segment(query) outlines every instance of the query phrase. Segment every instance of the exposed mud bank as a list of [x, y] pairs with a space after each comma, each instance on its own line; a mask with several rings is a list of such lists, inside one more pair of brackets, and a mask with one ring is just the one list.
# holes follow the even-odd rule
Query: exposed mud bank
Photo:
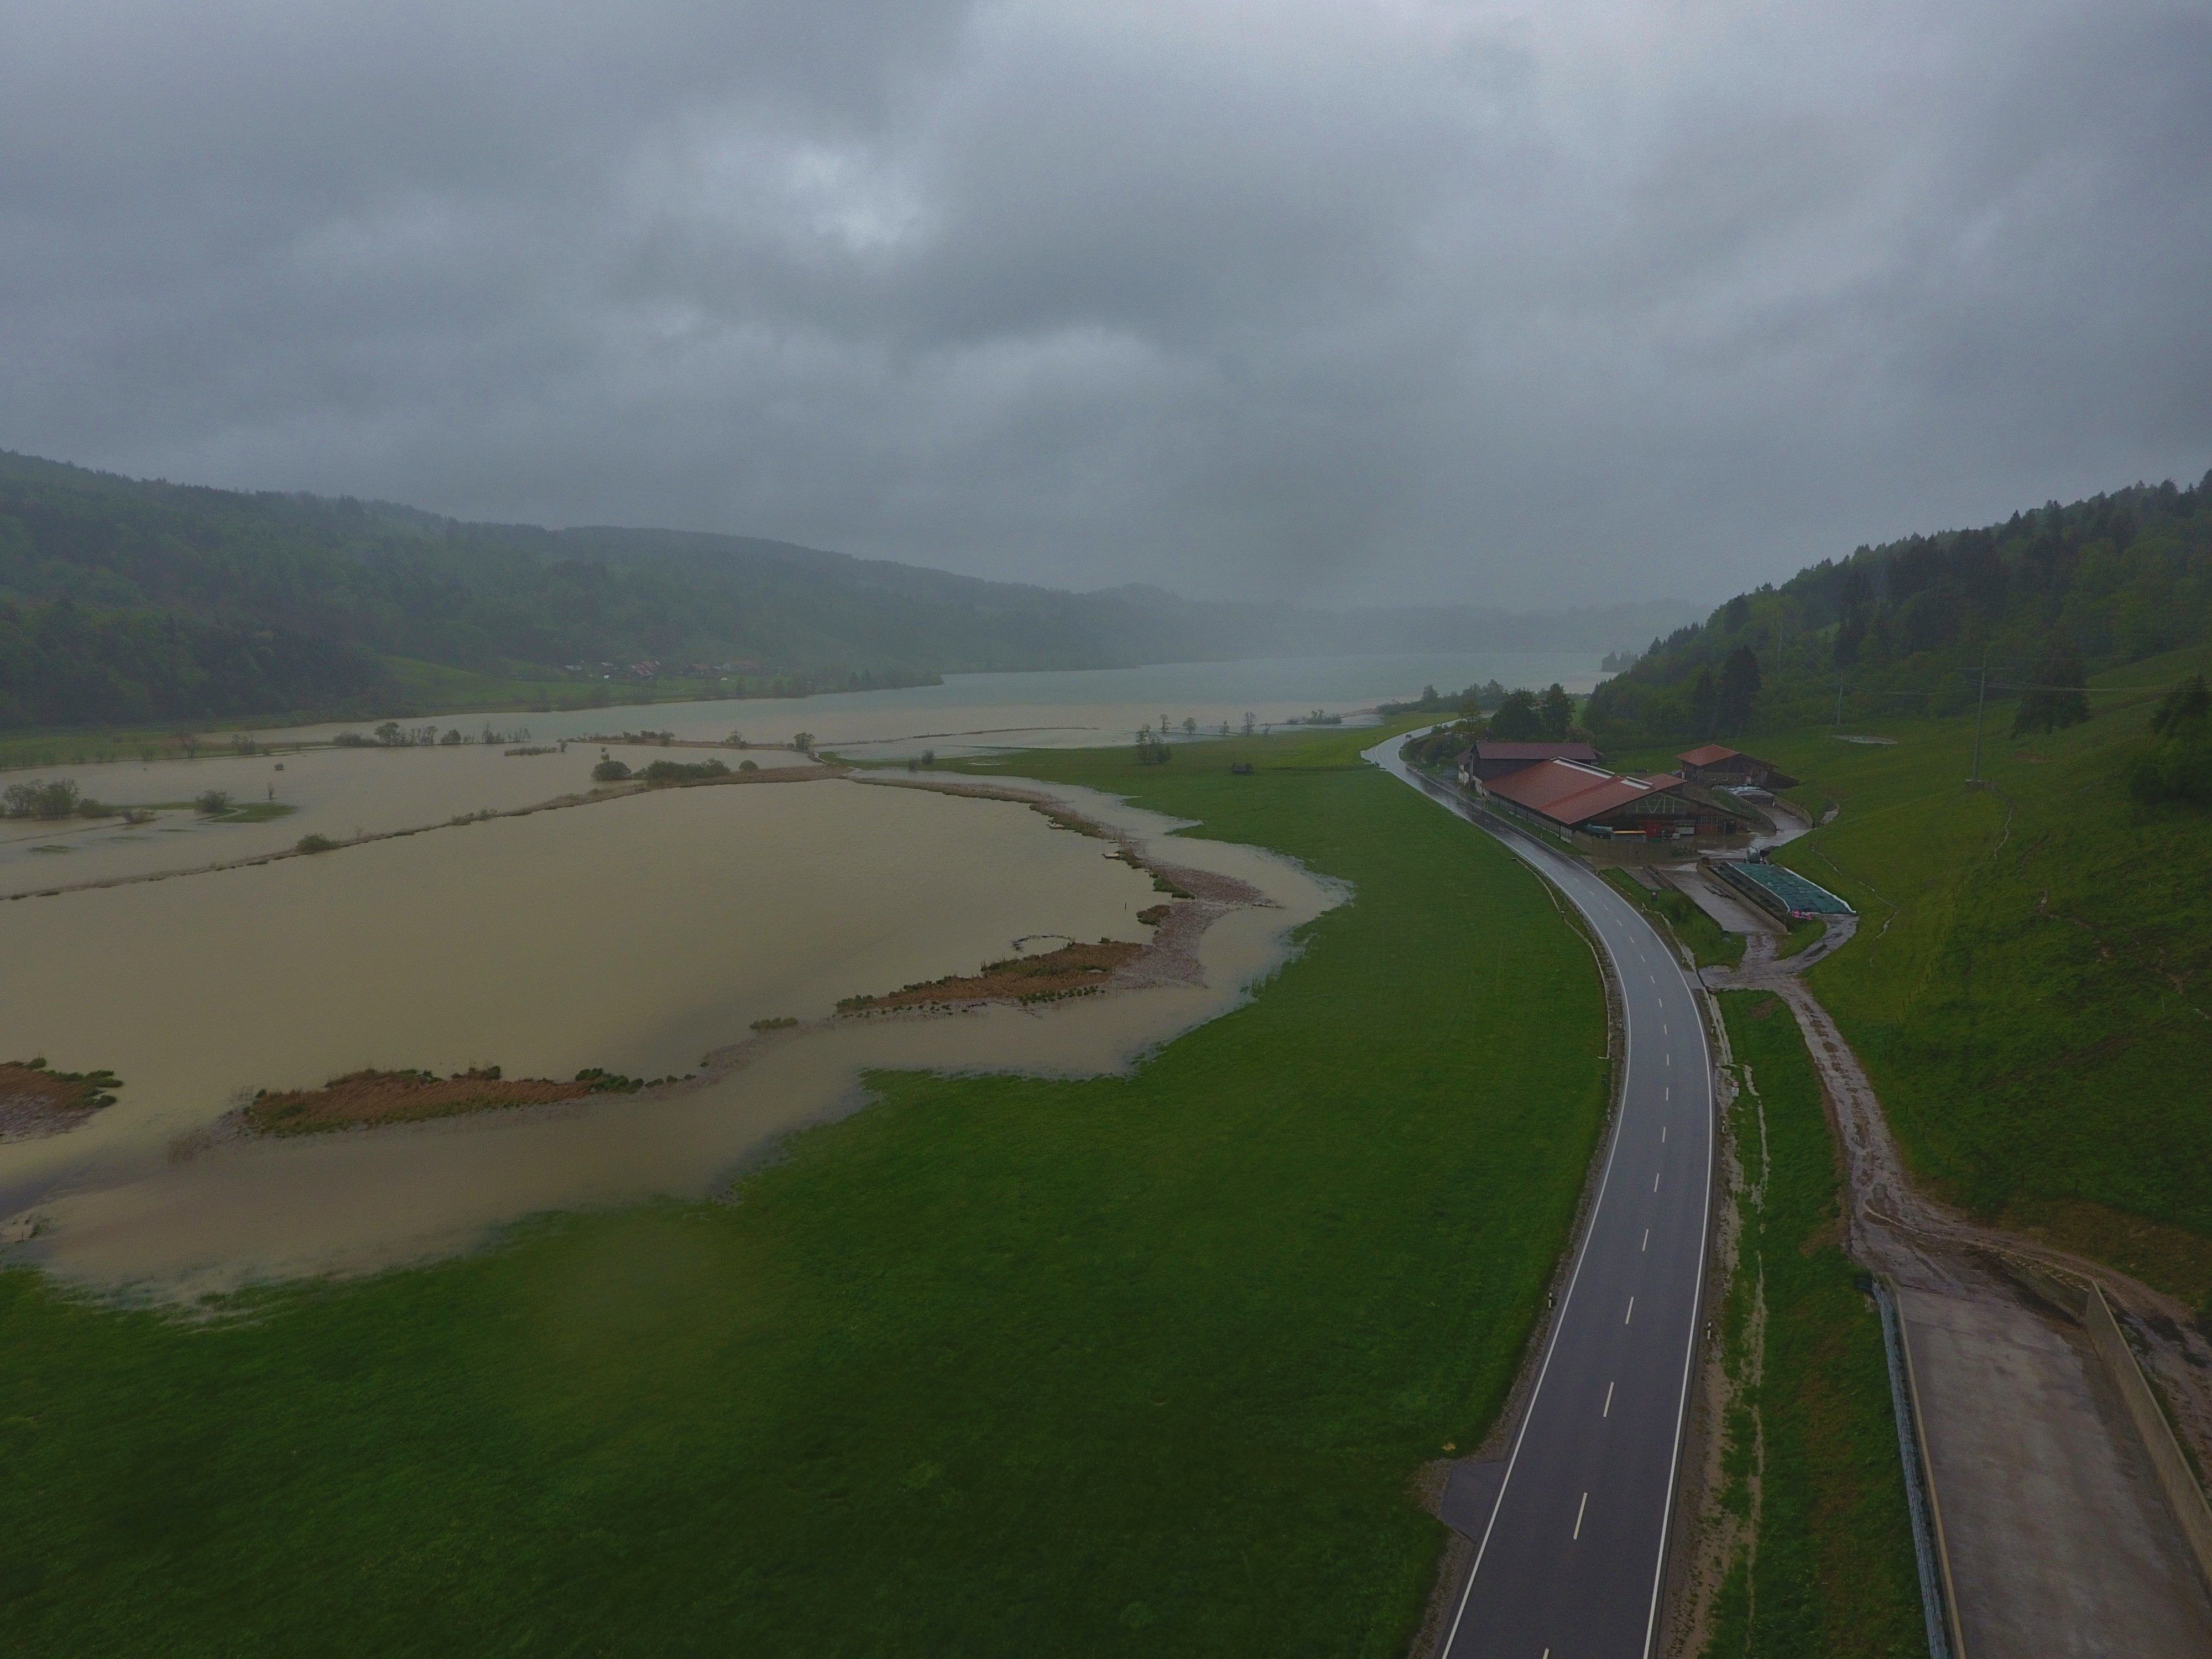
[[112, 1073], [57, 1073], [40, 1059], [27, 1062], [0, 1062], [0, 1141], [40, 1137], [65, 1132], [89, 1120], [94, 1114], [115, 1102], [112, 1090], [119, 1085]]

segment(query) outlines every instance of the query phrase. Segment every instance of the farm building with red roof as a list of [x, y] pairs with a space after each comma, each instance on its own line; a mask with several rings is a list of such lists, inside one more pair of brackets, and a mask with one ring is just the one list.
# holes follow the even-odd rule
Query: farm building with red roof
[[1678, 755], [1678, 776], [1688, 781], [1719, 787], [1753, 787], [1771, 790], [1791, 787], [1799, 781], [1784, 774], [1771, 763], [1717, 744], [1708, 744]]
[[1604, 838], [1676, 839], [1735, 832], [1738, 823], [1685, 797], [1680, 778], [1620, 776], [1579, 762], [1546, 758], [1500, 777], [1474, 781], [1480, 798], [1508, 815], [1557, 834], [1577, 833]]
[[1480, 739], [1455, 758], [1462, 786], [1509, 775], [1546, 760], [1560, 760], [1594, 765], [1601, 757], [1588, 742], [1506, 741]]

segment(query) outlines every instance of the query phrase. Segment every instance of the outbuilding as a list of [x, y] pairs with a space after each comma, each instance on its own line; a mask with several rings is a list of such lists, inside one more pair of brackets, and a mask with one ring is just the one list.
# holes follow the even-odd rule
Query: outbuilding
[[1799, 781], [1783, 773], [1774, 763], [1720, 744], [1709, 744], [1677, 755], [1679, 777], [1685, 781], [1721, 788], [1751, 787], [1772, 791], [1794, 787]]
[[1600, 753], [1586, 742], [1515, 742], [1480, 739], [1457, 757], [1459, 781], [1463, 787], [1517, 772], [1546, 760], [1559, 760], [1594, 766], [1601, 758]]

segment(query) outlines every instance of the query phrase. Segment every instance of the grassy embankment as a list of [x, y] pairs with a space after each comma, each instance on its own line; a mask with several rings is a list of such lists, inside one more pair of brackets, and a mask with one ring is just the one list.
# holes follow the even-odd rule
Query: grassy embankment
[[800, 1135], [728, 1206], [670, 1204], [536, 1223], [494, 1251], [446, 1265], [245, 1298], [251, 1317], [196, 1325], [70, 1302], [22, 1270], [0, 1274], [0, 1613], [14, 1644], [44, 1655], [325, 1652], [1395, 1654], [1419, 1616], [1443, 1534], [1408, 1497], [1408, 1476], [1448, 1442], [1473, 1444], [1500, 1407], [1568, 1228], [1605, 1105], [1604, 1010], [1589, 952], [1533, 877], [1497, 845], [1353, 757], [1370, 732], [1195, 746], [1141, 774], [1121, 752], [1029, 756], [1011, 768], [1126, 789], [1223, 837], [1273, 845], [1358, 885], [1253, 1003], [1171, 1043], [1132, 1076], [1081, 1081], [890, 1074], [872, 1109]]
[[1742, 1228], [1738, 1267], [1723, 1310], [1725, 1360], [1742, 1389], [1728, 1413], [1724, 1505], [1741, 1520], [1756, 1522], [1753, 1542], [1729, 1564], [1705, 1653], [1711, 1659], [1791, 1659], [1813, 1653], [1843, 1659], [1925, 1654], [1925, 1633], [1878, 1314], [1841, 1248], [1836, 1155], [1814, 1068], [1786, 1006], [1765, 992], [1721, 996], [1740, 1087], [1729, 1124], [1747, 1182], [1737, 1201]]
[[1604, 880], [1660, 921], [1660, 925], [1690, 951], [1698, 966], [1735, 965], [1741, 962], [1744, 950], [1743, 936], [1725, 932], [1688, 896], [1673, 889], [1656, 890], [1645, 888], [1625, 870], [1607, 867], [1601, 872]]
[[1798, 954], [1825, 937], [1826, 933], [1826, 923], [1817, 917], [1793, 923], [1784, 936], [1777, 942], [1776, 959], [1786, 959]]
[[1853, 725], [1851, 732], [1893, 738], [1888, 746], [1842, 743], [1826, 728], [1742, 741], [1807, 781], [1792, 796], [1817, 817], [1835, 804], [1839, 817], [1776, 855], [1860, 908], [1860, 934], [1808, 976], [1867, 1066], [1911, 1164], [1935, 1190], [1976, 1215], [2104, 1260], [2212, 1312], [2212, 1103], [2199, 1082], [2212, 1067], [2212, 818], [2191, 807], [2136, 805], [2124, 779], [2160, 689], [2201, 665], [2200, 652], [2150, 659], [2095, 682], [2089, 722], [2051, 735], [2013, 739], [2008, 705], [1991, 708], [1984, 740], [1984, 789], [1970, 789], [1973, 716]]

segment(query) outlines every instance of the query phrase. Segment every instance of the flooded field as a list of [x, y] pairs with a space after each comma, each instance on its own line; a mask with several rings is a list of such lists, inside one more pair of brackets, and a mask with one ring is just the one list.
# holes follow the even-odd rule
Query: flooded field
[[[1357, 722], [1380, 701], [1417, 696], [1426, 684], [1450, 691], [1489, 680], [1539, 688], [1558, 679], [1571, 690], [1588, 690], [1599, 677], [1599, 657], [1587, 652], [1491, 652], [1284, 659], [1159, 665], [1129, 669], [952, 675], [938, 686], [822, 695], [803, 699], [672, 703], [488, 717], [495, 723], [526, 720], [540, 741], [629, 728], [670, 729], [683, 738], [721, 739], [738, 729], [753, 742], [783, 743], [803, 729], [825, 745], [861, 758], [903, 758], [929, 747], [944, 755], [1119, 743], [1164, 716], [1179, 737], [1187, 719], [1205, 736], [1250, 714], [1261, 725], [1279, 725], [1320, 708]], [[327, 736], [337, 726], [301, 728], [302, 735]], [[466, 730], [477, 716], [453, 716]]]
[[[839, 998], [974, 969], [1026, 942], [1148, 938], [1135, 914], [1158, 901], [1150, 878], [1021, 805], [841, 781], [674, 791], [480, 823], [241, 869], [25, 900], [0, 908], [0, 1059], [42, 1054], [60, 1068], [112, 1067], [124, 1080], [120, 1102], [70, 1134], [0, 1145], [0, 1218], [36, 1218], [35, 1258], [87, 1285], [182, 1295], [276, 1275], [356, 1272], [465, 1247], [491, 1226], [546, 1208], [705, 1194], [777, 1133], [855, 1104], [865, 1067], [917, 1066], [1087, 1072], [1109, 1067], [1225, 1008], [1279, 957], [1288, 931], [1334, 901], [1321, 882], [1257, 849], [1175, 840], [1159, 848], [1171, 861], [1251, 882], [1271, 902], [1225, 915], [1200, 939], [1188, 972], [1151, 987], [1033, 1010], [1000, 1006], [952, 1017], [825, 1020]], [[568, 1077], [588, 1065], [646, 1077], [690, 1072], [766, 1018], [810, 1022], [751, 1042], [711, 1079], [662, 1098], [615, 1097], [368, 1133], [185, 1147], [253, 1089], [311, 1086], [358, 1067], [501, 1066], [510, 1076]], [[1083, 806], [1158, 843], [1167, 823], [1094, 798]], [[337, 756], [390, 782], [432, 753]], [[451, 757], [468, 781], [504, 776], [495, 751]], [[366, 810], [366, 787], [333, 775], [328, 799]], [[539, 775], [568, 787], [564, 768], [597, 757], [573, 749]]]
[[[114, 805], [162, 807], [151, 823], [0, 820], [0, 896], [264, 856], [313, 834], [340, 842], [443, 822], [457, 815], [512, 810], [586, 788], [599, 734], [669, 731], [686, 743], [721, 743], [738, 732], [755, 746], [743, 751], [678, 750], [672, 757], [775, 769], [805, 759], [783, 746], [804, 731], [822, 747], [863, 762], [1117, 744], [1164, 719], [1176, 741], [1218, 734], [1222, 725], [1274, 726], [1319, 709], [1357, 725], [1370, 719], [1376, 702], [1487, 681], [1586, 690], [1596, 675], [1589, 653], [1481, 653], [1160, 665], [1134, 669], [949, 676], [941, 685], [788, 699], [634, 705], [538, 713], [445, 715], [432, 724], [463, 732], [528, 730], [527, 745], [557, 752], [508, 757], [501, 743], [394, 749], [335, 749], [22, 768], [0, 772], [0, 782], [67, 780], [86, 796]], [[211, 789], [252, 810], [289, 809], [259, 822], [203, 817], [189, 803]], [[256, 733], [263, 745], [325, 742], [366, 722]], [[648, 745], [615, 745], [613, 755], [635, 766], [660, 752]]]
[[[311, 833], [337, 841], [445, 822], [461, 814], [509, 811], [588, 788], [599, 746], [571, 742], [564, 752], [508, 757], [501, 745], [312, 750], [279, 754], [106, 763], [9, 773], [7, 781], [24, 777], [73, 781], [83, 795], [114, 805], [164, 808], [146, 825], [73, 819], [50, 822], [0, 819], [0, 897], [62, 885], [189, 868], [283, 851]], [[190, 804], [210, 790], [223, 792], [242, 808], [284, 806], [290, 811], [259, 822], [208, 818]], [[681, 760], [711, 753], [732, 766], [749, 759], [764, 769], [802, 763], [805, 758], [786, 750], [732, 751], [666, 750]], [[664, 751], [624, 745], [612, 753], [636, 766]]]

